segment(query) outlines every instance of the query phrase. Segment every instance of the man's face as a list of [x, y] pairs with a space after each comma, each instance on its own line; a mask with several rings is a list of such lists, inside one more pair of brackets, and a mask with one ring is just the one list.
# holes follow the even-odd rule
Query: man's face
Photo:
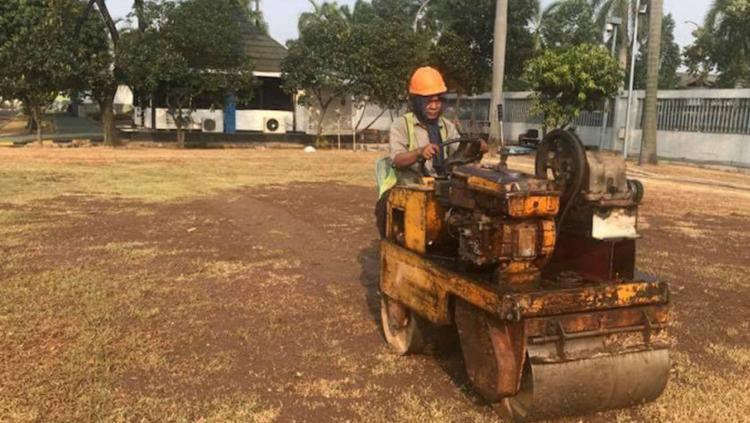
[[427, 98], [427, 101], [425, 109], [425, 114], [428, 120], [434, 120], [439, 118], [441, 114], [443, 105], [442, 100], [440, 96], [432, 96]]

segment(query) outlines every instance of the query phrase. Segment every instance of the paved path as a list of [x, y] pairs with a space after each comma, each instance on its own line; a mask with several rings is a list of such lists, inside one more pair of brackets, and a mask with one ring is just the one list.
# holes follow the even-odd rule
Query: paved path
[[[41, 137], [46, 140], [67, 141], [77, 139], [102, 139], [103, 136], [100, 124], [92, 119], [86, 118], [74, 117], [64, 114], [57, 114], [53, 115], [48, 115], [46, 118], [52, 120], [56, 129], [55, 133], [46, 133]], [[36, 141], [36, 134], [22, 134], [24, 135], [4, 136], [0, 135], [0, 141], [5, 142], [11, 142], [17, 144], [22, 144]], [[3, 119], [0, 115], [0, 128], [3, 124]]]

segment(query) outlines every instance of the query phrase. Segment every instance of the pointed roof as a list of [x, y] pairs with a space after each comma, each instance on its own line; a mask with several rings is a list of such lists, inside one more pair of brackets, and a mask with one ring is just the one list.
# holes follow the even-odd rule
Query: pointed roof
[[245, 53], [251, 58], [255, 72], [281, 73], [281, 61], [287, 56], [287, 49], [280, 43], [265, 33], [249, 21], [245, 21], [242, 26], [243, 30], [243, 37], [245, 41]]

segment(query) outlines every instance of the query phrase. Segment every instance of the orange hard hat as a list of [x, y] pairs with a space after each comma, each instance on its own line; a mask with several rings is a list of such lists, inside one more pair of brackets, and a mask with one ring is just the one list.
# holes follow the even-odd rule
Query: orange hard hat
[[426, 96], [430, 96], [439, 95], [447, 92], [447, 88], [442, 76], [439, 71], [431, 67], [421, 67], [415, 71], [411, 79], [409, 89], [409, 93], [413, 95]]

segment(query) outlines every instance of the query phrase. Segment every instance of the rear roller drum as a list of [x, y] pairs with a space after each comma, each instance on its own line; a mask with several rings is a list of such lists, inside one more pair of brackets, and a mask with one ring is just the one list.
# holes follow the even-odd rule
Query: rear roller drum
[[424, 347], [423, 336], [420, 329], [418, 319], [415, 313], [397, 301], [390, 298], [386, 295], [382, 293], [381, 300], [381, 321], [385, 338], [394, 351], [401, 355], [420, 353]]

